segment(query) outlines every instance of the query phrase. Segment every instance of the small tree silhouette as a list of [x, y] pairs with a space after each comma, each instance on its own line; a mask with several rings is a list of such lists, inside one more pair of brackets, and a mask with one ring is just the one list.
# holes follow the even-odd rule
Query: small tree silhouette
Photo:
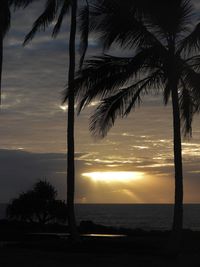
[[8, 206], [7, 211], [7, 216], [9, 219], [13, 219], [21, 221], [30, 222], [38, 222], [42, 224], [49, 223], [47, 222], [53, 221], [60, 222], [64, 223], [67, 218], [67, 206], [64, 201], [56, 200], [57, 192], [53, 186], [49, 183], [45, 181], [39, 181], [34, 185], [33, 189], [26, 192], [21, 193], [18, 198], [14, 199]]

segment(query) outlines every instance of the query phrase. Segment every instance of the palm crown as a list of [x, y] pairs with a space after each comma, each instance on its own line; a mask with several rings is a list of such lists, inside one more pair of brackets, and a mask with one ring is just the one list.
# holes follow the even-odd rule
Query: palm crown
[[[24, 41], [24, 45], [26, 44], [34, 38], [35, 34], [39, 31], [44, 30], [49, 26], [55, 21], [55, 24], [53, 28], [52, 37], [56, 37], [60, 31], [63, 21], [63, 20], [68, 14], [68, 12], [71, 7], [73, 0], [46, 0], [45, 8], [44, 10], [35, 22], [32, 29], [27, 35]], [[83, 25], [85, 26], [80, 29], [81, 34], [80, 51], [81, 58], [80, 56], [80, 67], [82, 67], [84, 59], [86, 54], [88, 43], [88, 39], [89, 9], [89, 5], [88, 0], [85, 0], [85, 5], [83, 5], [80, 9], [80, 20], [84, 20], [85, 24]], [[22, 3], [27, 4], [27, 0], [21, 0], [20, 4], [22, 5]]]
[[200, 57], [198, 54], [200, 50], [200, 22], [191, 30], [191, 22], [194, 18], [193, 7], [188, 0], [159, 1], [159, 0], [122, 1], [106, 0], [108, 1], [100, 1], [99, 4], [92, 7], [90, 29], [98, 32], [103, 43], [105, 49], [111, 48], [113, 43], [129, 50], [130, 57], [118, 57], [107, 54], [99, 57], [95, 57], [85, 63], [83, 70], [78, 73], [76, 81], [77, 91], [76, 93], [79, 100], [79, 111], [92, 101], [96, 97], [103, 99], [91, 119], [91, 130], [96, 134], [105, 135], [109, 129], [114, 123], [117, 116], [127, 116], [131, 110], [135, 107], [136, 103], [140, 103], [141, 97], [147, 93], [162, 90], [164, 97], [164, 103], [167, 104], [174, 89], [178, 89], [179, 106], [183, 125], [184, 133], [191, 133], [191, 127], [193, 114], [199, 110], [200, 88], [200, 76], [199, 72], [200, 64]]
[[63, 20], [66, 15], [67, 14], [70, 7], [71, 1], [61, 0], [46, 0], [45, 9], [35, 22], [32, 29], [28, 35], [26, 37], [24, 42], [25, 44], [31, 40], [32, 40], [36, 33], [41, 30], [45, 30], [55, 19], [56, 21], [52, 35], [55, 36], [59, 33], [62, 23]]
[[2, 98], [1, 94], [2, 88], [1, 89], [2, 76], [3, 58], [3, 45], [4, 39], [10, 28], [11, 17], [11, 13], [10, 9], [12, 5], [13, 6], [16, 8], [23, 7], [25, 7], [32, 2], [37, 0], [1, 0], [0, 3], [0, 105], [1, 103], [1, 98]]

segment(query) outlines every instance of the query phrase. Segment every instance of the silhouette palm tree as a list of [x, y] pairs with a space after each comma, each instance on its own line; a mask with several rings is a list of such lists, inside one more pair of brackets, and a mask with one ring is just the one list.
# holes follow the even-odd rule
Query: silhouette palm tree
[[4, 39], [6, 35], [9, 30], [10, 26], [10, 21], [11, 17], [10, 10], [10, 4], [8, 0], [2, 0], [0, 3], [0, 104], [1, 106], [2, 98], [2, 76], [3, 58], [3, 45]]
[[189, 0], [175, 0], [171, 1], [165, 0], [142, 0], [138, 1], [106, 0], [93, 7], [91, 11], [91, 30], [97, 31], [104, 45], [104, 49], [112, 48], [112, 44], [116, 44], [123, 49], [128, 49], [130, 56], [124, 57], [117, 57], [110, 54], [105, 54], [99, 57], [95, 57], [86, 62], [82, 71], [77, 74], [76, 85], [76, 96], [79, 103], [79, 112], [95, 98], [97, 97], [102, 100], [91, 118], [90, 130], [95, 134], [104, 137], [113, 125], [117, 117], [125, 118], [141, 99], [143, 95], [152, 92], [162, 90], [164, 98], [164, 103], [168, 104], [170, 97], [172, 101], [173, 121], [174, 159], [175, 173], [175, 201], [173, 223], [173, 230], [174, 236], [180, 237], [183, 223], [183, 184], [182, 161], [181, 128], [181, 120], [184, 133], [191, 135], [193, 114], [199, 110], [200, 84], [200, 73], [199, 75], [200, 60], [200, 22], [193, 29], [190, 22], [194, 22], [193, 7]]
[[4, 39], [10, 28], [11, 18], [11, 14], [10, 9], [12, 5], [16, 7], [25, 7], [30, 3], [37, 0], [1, 0], [0, 3], [0, 106], [2, 102], [2, 78], [3, 60], [3, 47]]
[[[32, 29], [25, 39], [24, 44], [28, 43], [34, 36], [37, 32], [41, 30], [45, 30], [55, 19], [56, 23], [53, 30], [52, 36], [55, 38], [60, 31], [63, 21], [63, 20], [68, 13], [71, 8], [70, 38], [69, 41], [69, 60], [68, 83], [69, 92], [68, 99], [68, 111], [67, 118], [68, 116], [67, 135], [67, 196], [68, 216], [68, 220], [71, 236], [74, 241], [79, 241], [79, 235], [77, 230], [76, 223], [74, 208], [75, 177], [75, 167], [74, 160], [75, 156], [74, 139], [74, 101], [75, 103], [74, 94], [74, 80], [76, 64], [76, 43], [77, 21], [77, 0], [70, 1], [66, 0], [47, 0], [45, 9], [43, 12], [35, 22]], [[80, 61], [80, 68], [81, 68], [85, 57], [88, 44], [87, 40], [88, 32], [88, 28], [86, 24], [81, 30], [81, 43], [80, 50], [81, 54]], [[86, 5], [81, 8], [80, 16], [83, 18], [84, 16], [84, 21], [89, 21], [89, 5], [87, 0], [86, 1]]]

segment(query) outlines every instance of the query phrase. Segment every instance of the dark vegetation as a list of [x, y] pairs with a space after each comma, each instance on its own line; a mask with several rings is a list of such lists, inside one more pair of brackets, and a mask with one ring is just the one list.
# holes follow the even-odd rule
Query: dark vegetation
[[67, 206], [64, 201], [56, 200], [57, 192], [51, 184], [45, 181], [39, 181], [34, 185], [33, 189], [19, 195], [19, 197], [15, 199], [8, 205], [7, 210], [7, 214], [8, 218], [14, 220], [22, 222], [29, 222], [34, 223], [45, 224], [49, 222], [56, 222], [65, 223], [67, 219]]

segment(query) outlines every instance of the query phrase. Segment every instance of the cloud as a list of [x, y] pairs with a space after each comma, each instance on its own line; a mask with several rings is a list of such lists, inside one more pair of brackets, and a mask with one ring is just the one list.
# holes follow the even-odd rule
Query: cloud
[[[86, 158], [84, 153], [77, 153], [75, 162], [76, 166], [76, 202], [83, 203], [154, 203], [159, 202], [164, 203], [169, 202], [173, 202], [174, 187], [173, 172], [173, 167], [166, 164], [165, 166], [155, 166], [152, 168], [147, 165], [151, 162], [147, 159], [143, 158], [143, 166], [141, 170], [139, 167], [132, 167], [135, 165], [129, 163], [123, 164], [123, 168], [119, 167], [115, 167], [115, 171], [126, 171], [135, 170], [144, 172], [144, 178], [131, 182], [117, 183], [95, 182], [82, 175], [82, 173], [96, 171], [113, 171], [103, 162], [93, 162], [92, 165], [88, 165], [91, 161]], [[30, 153], [21, 149], [15, 150], [10, 150], [0, 149], [0, 168], [1, 172], [0, 189], [0, 202], [7, 202], [11, 199], [17, 196], [20, 192], [28, 190], [34, 183], [40, 179], [45, 179], [51, 182], [57, 188], [59, 198], [66, 199], [66, 155], [62, 153]], [[199, 201], [198, 189], [200, 185], [199, 174], [200, 170], [196, 168], [197, 161], [192, 164], [188, 164], [185, 173], [185, 198], [186, 202], [192, 202]]]

